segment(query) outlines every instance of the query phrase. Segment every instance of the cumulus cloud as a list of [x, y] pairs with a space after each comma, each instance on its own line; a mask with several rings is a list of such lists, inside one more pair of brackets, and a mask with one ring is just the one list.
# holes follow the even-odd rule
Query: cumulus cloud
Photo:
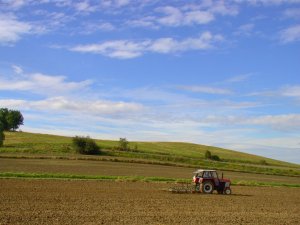
[[90, 4], [91, 3], [87, 0], [83, 1], [81, 1], [74, 4], [74, 7], [77, 11], [82, 12], [83, 12], [87, 13], [96, 11], [96, 7], [94, 5]]
[[188, 25], [197, 24], [206, 24], [214, 20], [214, 15], [211, 13], [207, 11], [203, 11], [197, 10], [193, 11], [183, 12], [179, 9], [175, 7], [171, 6], [167, 6], [159, 8], [158, 7], [157, 11], [166, 15], [157, 19], [157, 22], [163, 25], [170, 26]]
[[8, 15], [0, 14], [0, 44], [12, 44], [16, 42], [21, 39], [21, 37], [25, 34], [29, 34], [33, 29], [32, 25], [29, 23], [20, 21], [14, 16], [10, 14]]
[[70, 82], [66, 81], [66, 76], [54, 76], [46, 75], [41, 73], [23, 74], [22, 68], [17, 66], [13, 67], [17, 75], [22, 74], [21, 76], [17, 76], [2, 78], [0, 78], [0, 91], [27, 91], [40, 94], [46, 95], [50, 95], [62, 93], [66, 93], [86, 88], [91, 84], [91, 80], [87, 80], [79, 82]]
[[69, 49], [69, 50], [78, 52], [99, 54], [110, 57], [115, 58], [125, 59], [134, 58], [142, 55], [148, 52], [157, 53], [165, 53], [163, 54], [178, 52], [183, 52], [189, 50], [204, 50], [208, 49], [213, 48], [216, 43], [222, 41], [223, 37], [220, 35], [214, 35], [209, 32], [204, 32], [197, 37], [193, 38], [188, 38], [181, 40], [176, 40], [172, 38], [161, 38], [154, 40], [133, 41], [125, 40], [107, 41], [102, 43], [96, 44], [78, 45]]
[[295, 42], [300, 40], [300, 25], [293, 25], [295, 26], [291, 26], [285, 29], [280, 32], [280, 36], [279, 37], [281, 42], [286, 44], [287, 43]]
[[107, 114], [110, 115], [112, 114], [129, 113], [143, 110], [143, 106], [141, 104], [124, 102], [120, 101], [118, 102], [99, 100], [95, 100], [91, 101], [87, 100], [76, 100], [60, 96], [61, 97], [54, 97], [41, 100], [40, 101], [11, 99], [0, 99], [0, 105], [4, 107], [12, 108], [16, 108], [16, 107], [24, 109], [47, 111], [52, 110], [61, 112], [66, 111], [72, 112], [79, 113], [85, 112], [94, 115], [102, 114], [101, 115]]

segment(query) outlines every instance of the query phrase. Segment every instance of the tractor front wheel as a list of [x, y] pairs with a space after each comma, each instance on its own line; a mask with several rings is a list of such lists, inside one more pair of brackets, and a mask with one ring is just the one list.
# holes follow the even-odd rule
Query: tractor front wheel
[[232, 193], [230, 188], [226, 188], [224, 191], [224, 194], [229, 195]]
[[202, 193], [208, 194], [212, 194], [213, 190], [214, 190], [214, 186], [213, 186], [212, 182], [208, 181], [205, 182], [201, 184], [201, 189]]

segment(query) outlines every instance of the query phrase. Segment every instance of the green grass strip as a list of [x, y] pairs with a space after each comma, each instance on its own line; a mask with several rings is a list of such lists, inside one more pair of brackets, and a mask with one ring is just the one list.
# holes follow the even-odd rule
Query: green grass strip
[[274, 187], [294, 187], [299, 188], [300, 186], [300, 184], [290, 184], [286, 183], [270, 182], [266, 182], [252, 181], [241, 180], [237, 181], [233, 181], [232, 184], [232, 185], [245, 186], [257, 186]]
[[176, 182], [180, 180], [172, 178], [157, 177], [153, 177], [133, 176], [114, 176], [84, 175], [62, 174], [37, 173], [24, 173], [6, 172], [2, 172], [4, 173], [0, 173], [0, 178], [25, 178], [46, 179], [67, 179], [98, 180], [102, 180], [123, 181], [133, 181], [154, 182]]
[[[155, 177], [133, 176], [112, 176], [90, 175], [84, 175], [62, 174], [38, 173], [25, 173], [5, 172], [0, 173], [0, 178], [18, 178], [41, 179], [57, 179], [80, 180], [100, 180], [117, 181], [138, 182], [136, 181], [147, 182], [156, 182], [173, 183], [177, 183], [182, 182], [189, 183], [192, 181], [189, 179], [180, 179], [161, 177]], [[292, 184], [272, 182], [266, 182], [250, 181], [240, 180], [238, 181], [233, 181], [231, 185], [244, 186], [256, 186], [279, 187], [291, 187], [300, 188], [300, 184]]]

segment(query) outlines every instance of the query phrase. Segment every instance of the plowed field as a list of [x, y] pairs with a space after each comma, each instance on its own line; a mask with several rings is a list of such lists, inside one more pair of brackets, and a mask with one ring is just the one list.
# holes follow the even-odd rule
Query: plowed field
[[163, 190], [171, 184], [132, 182], [110, 182], [74, 180], [70, 181], [64, 180], [33, 180], [11, 179], [0, 179], [0, 224], [140, 224], [265, 224], [300, 224], [299, 208], [300, 204], [300, 188], [248, 187], [233, 186], [233, 195], [227, 196], [215, 194], [211, 195], [193, 194], [173, 194]]

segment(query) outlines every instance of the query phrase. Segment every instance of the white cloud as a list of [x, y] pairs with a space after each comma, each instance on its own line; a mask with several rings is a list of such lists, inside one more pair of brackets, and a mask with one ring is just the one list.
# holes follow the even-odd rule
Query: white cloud
[[300, 25], [293, 25], [295, 26], [291, 26], [285, 29], [280, 32], [280, 37], [279, 37], [281, 42], [284, 43], [289, 43], [293, 42], [298, 41], [300, 40]]
[[24, 22], [18, 21], [16, 17], [12, 15], [2, 15], [4, 14], [0, 15], [0, 44], [12, 44], [16, 42], [21, 39], [22, 35], [27, 34], [29, 34], [33, 29], [32, 25], [28, 23]]
[[241, 82], [245, 81], [250, 78], [253, 74], [249, 73], [248, 74], [244, 74], [235, 76], [230, 78], [225, 81], [229, 83], [234, 83]]
[[80, 28], [82, 34], [90, 34], [94, 33], [98, 31], [112, 31], [116, 29], [114, 25], [108, 22], [99, 22], [97, 23], [94, 22], [90, 23], [83, 23], [81, 27]]
[[282, 88], [279, 93], [280, 93], [280, 95], [288, 97], [296, 97], [300, 98], [300, 86], [288, 86], [283, 88]]
[[284, 16], [288, 18], [292, 18], [296, 19], [300, 18], [300, 8], [288, 8], [290, 9], [286, 9], [283, 13]]
[[274, 115], [252, 116], [217, 116], [211, 115], [199, 120], [198, 121], [204, 124], [208, 124], [208, 125], [212, 126], [212, 124], [221, 126], [220, 125], [240, 126], [255, 126], [257, 130], [258, 128], [263, 126], [277, 130], [287, 132], [298, 130], [300, 131], [300, 114], [282, 114], [278, 115]]
[[74, 8], [78, 11], [81, 12], [90, 13], [88, 12], [93, 12], [97, 9], [96, 8], [93, 4], [92, 6], [88, 0], [84, 0], [86, 1], [81, 1], [74, 4]]
[[251, 93], [247, 96], [259, 96], [276, 97], [284, 97], [299, 98], [300, 100], [300, 85], [289, 85], [281, 87], [276, 90], [268, 90], [256, 92]]
[[[0, 78], [0, 90], [9, 91], [27, 91], [40, 94], [47, 95], [52, 95], [62, 93], [66, 93], [86, 88], [91, 84], [91, 80], [87, 80], [79, 82], [67, 82], [66, 77], [62, 76], [52, 76], [39, 73], [35, 73], [31, 74], [22, 74], [22, 76], [15, 76], [11, 78]], [[22, 69], [19, 67], [14, 67], [15, 71], [18, 75], [18, 72], [23, 73]]]
[[180, 10], [174, 7], [170, 6], [168, 6], [161, 8], [157, 9], [157, 11], [163, 13], [167, 15], [163, 17], [158, 19], [158, 22], [164, 25], [171, 26], [176, 26], [180, 25], [183, 19], [183, 16]]
[[126, 40], [118, 40], [116, 41], [109, 41], [98, 44], [79, 45], [74, 47], [70, 49], [71, 51], [82, 52], [101, 54], [107, 56], [114, 58], [126, 59], [130, 58], [134, 58], [140, 56], [143, 52], [149, 43], [149, 41], [135, 42], [130, 41]]
[[128, 25], [132, 27], [144, 27], [154, 29], [158, 29], [159, 27], [155, 22], [155, 17], [151, 16], [146, 16], [148, 17], [139, 18], [141, 19], [128, 20], [126, 23], [126, 25]]
[[27, 110], [54, 111], [62, 112], [67, 111], [76, 113], [80, 113], [84, 112], [90, 115], [100, 115], [98, 114], [104, 115], [106, 114], [112, 116], [112, 114], [118, 114], [120, 115], [128, 113], [137, 112], [143, 110], [143, 106], [140, 104], [120, 101], [118, 102], [99, 100], [89, 100], [77, 99], [77, 100], [69, 98], [64, 97], [54, 97], [41, 100], [37, 101], [33, 101], [13, 99], [0, 99], [0, 105], [3, 107], [14, 108], [18, 107]]
[[119, 7], [121, 7], [127, 5], [132, 1], [130, 0], [115, 0], [115, 4]]
[[211, 13], [207, 11], [203, 11], [197, 10], [193, 11], [183, 12], [179, 9], [171, 6], [165, 6], [167, 7], [162, 7], [157, 9], [157, 11], [162, 13], [166, 15], [166, 16], [157, 19], [157, 22], [163, 25], [168, 26], [191, 25], [194, 24], [206, 24], [214, 20], [214, 15]]
[[103, 0], [102, 2], [101, 0], [101, 5], [105, 7], [116, 7], [118, 8], [126, 6], [130, 4], [131, 0]]
[[12, 67], [15, 73], [18, 74], [22, 74], [23, 73], [23, 69], [19, 66], [15, 65], [12, 65]]
[[2, 0], [4, 1], [0, 1], [0, 6], [10, 9], [14, 10], [18, 10], [19, 9], [28, 3], [28, 0], [27, 1], [25, 0]]
[[202, 93], [211, 94], [225, 95], [232, 94], [232, 91], [228, 89], [212, 87], [208, 86], [180, 86], [179, 89], [186, 90], [186, 91]]
[[235, 2], [240, 3], [245, 3], [245, 2], [250, 4], [253, 5], [261, 5], [270, 6], [274, 5], [289, 4], [296, 4], [300, 3], [300, 0], [234, 0]]
[[204, 50], [208, 49], [213, 48], [215, 43], [223, 40], [223, 37], [220, 35], [214, 35], [209, 32], [204, 32], [198, 36], [200, 37], [192, 38], [188, 38], [181, 40], [176, 40], [172, 38], [162, 38], [154, 40], [146, 40], [134, 42], [135, 41], [123, 40], [109, 41], [98, 44], [79, 45], [71, 48], [68, 50], [79, 52], [83, 52], [99, 54], [110, 57], [115, 58], [125, 59], [134, 58], [142, 55], [147, 52], [162, 53], [171, 53], [182, 52], [190, 50]]
[[266, 125], [278, 130], [299, 130], [300, 126], [300, 114], [285, 114], [283, 115], [273, 115], [261, 116], [256, 118], [252, 118], [245, 121], [245, 123], [256, 125]]
[[239, 13], [238, 7], [230, 3], [229, 2], [229, 5], [227, 1], [220, 1], [212, 2], [214, 1], [209, 1], [210, 3], [210, 8], [209, 6], [208, 10], [215, 14], [220, 14], [224, 16], [226, 15], [235, 16]]
[[246, 23], [248, 24], [244, 24], [238, 27], [237, 31], [233, 34], [237, 35], [241, 35], [250, 36], [253, 32], [254, 26], [255, 28], [255, 24], [251, 23]]

